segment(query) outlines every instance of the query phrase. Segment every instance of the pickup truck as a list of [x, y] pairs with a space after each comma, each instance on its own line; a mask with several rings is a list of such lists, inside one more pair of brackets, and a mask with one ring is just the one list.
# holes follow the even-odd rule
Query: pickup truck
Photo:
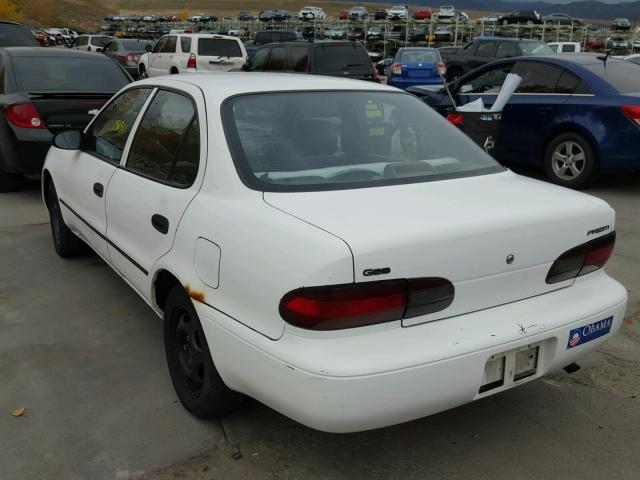
[[447, 81], [453, 81], [472, 70], [497, 59], [527, 55], [550, 55], [555, 52], [545, 43], [537, 40], [493, 37], [478, 37], [465, 47], [455, 50], [448, 50], [440, 52], [447, 69]]

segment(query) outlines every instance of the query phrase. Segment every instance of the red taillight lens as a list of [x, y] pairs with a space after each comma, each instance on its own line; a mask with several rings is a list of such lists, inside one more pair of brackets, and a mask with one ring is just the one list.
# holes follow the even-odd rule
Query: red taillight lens
[[439, 75], [441, 76], [445, 76], [446, 74], [446, 67], [444, 64], [440, 63], [438, 64], [437, 65], [437, 70]]
[[88, 46], [87, 49], [88, 52], [91, 52], [92, 51], [91, 46]]
[[391, 69], [392, 74], [397, 75], [401, 75], [402, 73], [402, 68], [400, 64], [394, 64]]
[[196, 55], [193, 53], [191, 53], [188, 60], [187, 64], [187, 68], [190, 69], [195, 69], [197, 68]]
[[44, 129], [46, 127], [39, 113], [34, 104], [30, 103], [24, 103], [10, 106], [6, 108], [5, 113], [9, 121], [16, 126], [24, 128], [37, 129]]
[[640, 126], [640, 106], [623, 106], [622, 108], [622, 112], [631, 120], [635, 123]]
[[546, 279], [546, 283], [551, 284], [560, 282], [575, 278], [602, 268], [609, 258], [613, 250], [615, 243], [615, 232], [611, 233], [574, 248], [561, 255], [554, 263], [548, 273]]
[[463, 115], [458, 113], [452, 113], [447, 115], [447, 120], [453, 124], [454, 125], [459, 126], [463, 124]]
[[342, 329], [387, 322], [423, 315], [441, 310], [449, 306], [453, 300], [453, 285], [445, 279], [435, 278], [395, 280], [323, 287], [302, 288], [286, 294], [280, 302], [280, 313], [283, 319], [291, 324], [305, 329], [322, 330]]

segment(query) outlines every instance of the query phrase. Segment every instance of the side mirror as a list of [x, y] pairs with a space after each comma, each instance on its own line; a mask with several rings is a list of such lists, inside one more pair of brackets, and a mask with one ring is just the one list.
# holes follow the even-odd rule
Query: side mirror
[[67, 150], [79, 150], [81, 145], [82, 132], [77, 130], [68, 130], [57, 133], [53, 138], [52, 142], [54, 146], [60, 149]]
[[250, 66], [252, 65], [248, 62], [247, 62], [242, 65], [242, 71], [250, 71]]
[[153, 48], [150, 44], [146, 44], [145, 47], [145, 51], [148, 53], [152, 52]]

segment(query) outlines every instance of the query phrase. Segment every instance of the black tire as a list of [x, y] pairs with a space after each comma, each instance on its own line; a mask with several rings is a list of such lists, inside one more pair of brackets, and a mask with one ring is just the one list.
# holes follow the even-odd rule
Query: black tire
[[598, 167], [596, 155], [590, 142], [580, 134], [573, 132], [567, 132], [557, 136], [550, 142], [545, 153], [544, 166], [547, 176], [553, 183], [575, 189], [583, 189], [588, 187], [596, 180], [598, 173]]
[[54, 247], [59, 256], [65, 258], [74, 257], [86, 253], [88, 249], [87, 245], [70, 230], [65, 223], [62, 215], [56, 191], [52, 182], [49, 187], [48, 196], [48, 204], [51, 228]]
[[172, 381], [178, 397], [185, 408], [197, 418], [206, 419], [222, 416], [231, 412], [241, 403], [243, 396], [229, 389], [222, 380], [213, 362], [202, 326], [192, 302], [181, 285], [176, 285], [168, 295], [164, 312], [164, 339], [167, 362]]
[[16, 191], [18, 188], [18, 176], [10, 173], [4, 172], [0, 169], [0, 193], [7, 193]]
[[148, 78], [148, 75], [146, 69], [142, 64], [139, 68], [139, 79], [144, 79]]

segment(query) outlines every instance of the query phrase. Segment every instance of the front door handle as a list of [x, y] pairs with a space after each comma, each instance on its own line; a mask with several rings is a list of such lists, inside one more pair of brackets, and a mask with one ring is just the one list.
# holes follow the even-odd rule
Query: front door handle
[[167, 234], [169, 229], [169, 222], [167, 218], [163, 216], [158, 214], [154, 214], [151, 218], [151, 223], [154, 228], [158, 231], [163, 234]]
[[98, 197], [102, 197], [104, 193], [104, 186], [100, 183], [94, 183], [93, 187], [93, 191]]

